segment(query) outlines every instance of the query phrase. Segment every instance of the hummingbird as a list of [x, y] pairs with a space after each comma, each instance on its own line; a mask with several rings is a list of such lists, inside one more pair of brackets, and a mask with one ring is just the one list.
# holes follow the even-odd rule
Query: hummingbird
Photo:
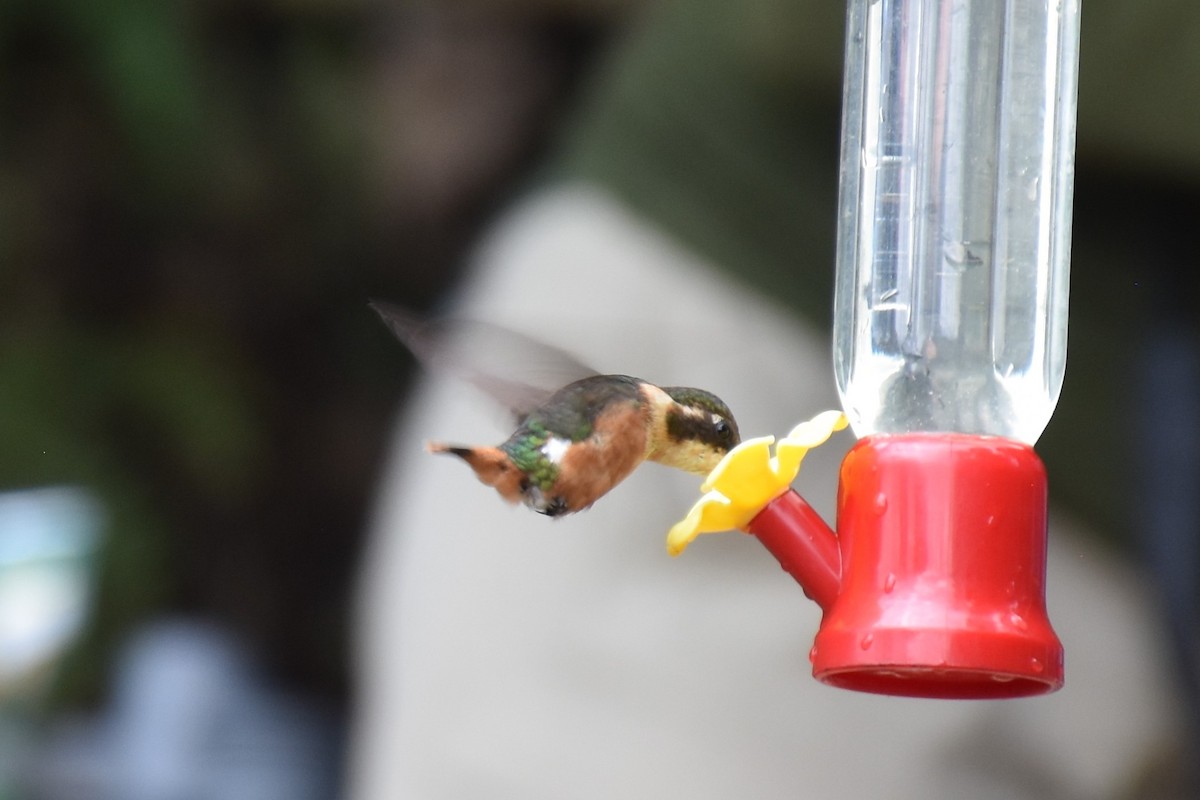
[[[509, 407], [517, 426], [507, 439], [496, 446], [469, 446], [430, 441], [425, 447], [429, 452], [456, 456], [468, 464], [482, 483], [492, 487], [509, 503], [522, 503], [540, 513], [554, 518], [589, 508], [647, 460], [704, 476], [740, 441], [737, 425], [727, 405], [711, 392], [691, 387], [661, 386], [630, 375], [597, 373], [564, 352], [513, 331], [478, 322], [421, 319], [393, 305], [373, 300], [370, 304], [396, 336], [424, 365], [454, 372]], [[527, 359], [569, 378], [550, 389], [494, 374], [494, 365], [471, 362], [454, 340], [486, 341], [493, 349], [500, 344], [527, 354]]]

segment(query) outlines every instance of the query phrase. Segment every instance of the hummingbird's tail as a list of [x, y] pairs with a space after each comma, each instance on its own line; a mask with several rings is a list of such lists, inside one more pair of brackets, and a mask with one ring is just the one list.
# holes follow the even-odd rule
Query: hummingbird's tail
[[426, 442], [426, 451], [433, 454], [446, 453], [457, 456], [469, 462], [476, 448], [452, 445], [439, 442]]
[[437, 442], [427, 442], [426, 451], [434, 454], [445, 453], [459, 457], [471, 467], [480, 481], [486, 485], [494, 487], [505, 500], [511, 503], [516, 503], [522, 501], [525, 476], [512, 462], [507, 453], [496, 447], [466, 447]]

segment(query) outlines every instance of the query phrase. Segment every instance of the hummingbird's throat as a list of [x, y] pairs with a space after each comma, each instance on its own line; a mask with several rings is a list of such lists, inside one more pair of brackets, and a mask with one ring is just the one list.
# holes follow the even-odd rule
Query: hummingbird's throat
[[651, 418], [647, 446], [646, 459], [674, 468], [700, 475], [707, 475], [723, 457], [726, 451], [692, 433], [712, 425], [712, 413], [699, 408], [682, 405], [673, 399], [662, 390], [652, 385], [645, 385]]

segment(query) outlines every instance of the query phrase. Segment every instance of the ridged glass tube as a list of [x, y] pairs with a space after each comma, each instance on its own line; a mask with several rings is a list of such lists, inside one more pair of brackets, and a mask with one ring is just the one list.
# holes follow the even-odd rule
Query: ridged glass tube
[[835, 374], [845, 410], [857, 435], [940, 431], [1003, 436], [1032, 444], [1045, 428], [1057, 401], [1065, 366], [1079, 19], [1079, 0], [849, 0], [835, 314]]

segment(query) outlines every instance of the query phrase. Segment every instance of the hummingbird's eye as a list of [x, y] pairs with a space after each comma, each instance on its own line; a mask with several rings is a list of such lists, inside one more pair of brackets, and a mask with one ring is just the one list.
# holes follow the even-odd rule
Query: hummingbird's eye
[[728, 437], [731, 432], [731, 429], [728, 421], [721, 417], [717, 417], [714, 422], [714, 430], [723, 439]]

